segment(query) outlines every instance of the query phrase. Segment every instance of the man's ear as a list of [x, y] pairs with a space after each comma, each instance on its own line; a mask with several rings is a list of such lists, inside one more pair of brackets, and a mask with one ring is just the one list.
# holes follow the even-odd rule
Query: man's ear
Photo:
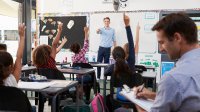
[[182, 43], [183, 39], [183, 36], [181, 34], [176, 32], [175, 34], [174, 32], [174, 41], [179, 42], [177, 43]]

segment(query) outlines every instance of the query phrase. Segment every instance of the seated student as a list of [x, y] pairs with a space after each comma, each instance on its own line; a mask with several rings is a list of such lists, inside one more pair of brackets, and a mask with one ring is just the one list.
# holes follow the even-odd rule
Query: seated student
[[[138, 57], [139, 45], [139, 35], [140, 27], [139, 22], [136, 27], [136, 38], [134, 50], [135, 52], [135, 62], [137, 65], [138, 61]], [[124, 50], [126, 55], [126, 61], [128, 59], [129, 55], [129, 45], [127, 42], [123, 47]]]
[[[126, 58], [127, 63], [130, 68], [132, 71], [133, 72], [135, 72], [135, 52], [133, 48], [135, 48], [132, 46], [134, 46], [132, 33], [131, 31], [130, 22], [129, 24], [130, 20], [129, 17], [125, 15], [124, 16], [124, 23], [126, 27], [126, 31], [128, 42], [129, 50], [133, 52], [128, 52], [129, 54], [128, 53], [128, 58]], [[111, 76], [113, 74], [114, 70], [114, 64], [111, 65], [105, 70], [104, 75], [107, 76]]]
[[[89, 29], [88, 27], [84, 27], [84, 31], [85, 35], [84, 44], [83, 48], [81, 49], [79, 44], [77, 43], [73, 43], [70, 48], [70, 50], [75, 54], [72, 57], [72, 62], [75, 63], [88, 63], [85, 57], [86, 52], [88, 51], [89, 45], [89, 41], [88, 39], [89, 35], [88, 33]], [[84, 86], [83, 89], [84, 93], [85, 91], [86, 100], [89, 101], [90, 97], [91, 86]], [[88, 81], [92, 82], [94, 79], [94, 75], [93, 73], [88, 77], [84, 77], [83, 81], [84, 80], [86, 80], [88, 83]], [[81, 79], [80, 77], [82, 76], [78, 75], [77, 78], [77, 79]]]
[[0, 43], [0, 51], [3, 50], [3, 51], [7, 51], [7, 45], [5, 44]]
[[[134, 85], [135, 85], [134, 75], [135, 63], [135, 54], [133, 45], [134, 46], [132, 34], [130, 26], [130, 21], [129, 17], [124, 14], [124, 21], [126, 28], [127, 37], [129, 45], [129, 50], [133, 52], [129, 52], [129, 55], [126, 61], [125, 55], [126, 57], [125, 52], [123, 48], [119, 46], [115, 47], [112, 52], [112, 55], [115, 61], [115, 64], [110, 65], [105, 71], [104, 74], [106, 76], [111, 76], [111, 81], [115, 82], [112, 84], [116, 86], [114, 87], [120, 87], [118, 88], [117, 89], [117, 99], [119, 100], [126, 101], [126, 99], [118, 93], [122, 90], [121, 89], [122, 85], [125, 84], [129, 86], [130, 87]], [[107, 104], [108, 105], [112, 105], [112, 101], [111, 103], [109, 98], [108, 97]], [[110, 109], [109, 107], [110, 111], [112, 111], [111, 108]], [[112, 106], [107, 106], [110, 107]]]
[[[26, 112], [30, 112], [32, 111], [30, 103], [28, 99], [24, 93], [20, 90], [14, 87], [17, 87], [17, 83], [20, 77], [21, 73], [22, 63], [21, 64], [22, 59], [24, 46], [25, 36], [25, 25], [23, 24], [19, 24], [18, 30], [20, 38], [19, 41], [19, 46], [17, 52], [16, 60], [13, 66], [13, 59], [10, 53], [6, 52], [5, 46], [4, 49], [1, 51], [0, 52], [0, 91], [0, 111], [13, 111]], [[5, 87], [7, 86], [13, 86], [11, 87]]]
[[80, 49], [80, 44], [78, 43], [74, 43], [70, 46], [70, 50], [75, 54], [72, 56], [72, 62], [75, 63], [87, 63], [87, 61], [85, 57], [85, 55], [88, 50], [89, 46], [89, 42], [88, 37], [89, 35], [88, 34], [89, 28], [88, 27], [84, 27], [85, 38], [84, 41], [84, 45], [82, 49]]
[[[33, 51], [32, 55], [33, 63], [36, 67], [38, 69], [48, 68], [49, 69], [57, 69], [56, 64], [55, 58], [57, 53], [59, 50], [57, 49], [57, 45], [58, 45], [62, 30], [62, 28], [63, 24], [61, 23], [62, 24], [58, 24], [58, 31], [56, 36], [52, 43], [52, 47], [48, 45], [45, 45], [45, 44], [37, 46]], [[43, 112], [45, 99], [43, 95], [39, 94], [40, 98], [39, 96], [39, 112]], [[65, 38], [65, 42], [67, 41]]]
[[25, 25], [23, 24], [19, 24], [18, 30], [20, 38], [19, 41], [19, 46], [17, 51], [16, 60], [13, 66], [13, 59], [12, 57], [8, 52], [4, 51], [0, 51], [0, 64], [1, 62], [4, 66], [5, 73], [4, 76], [5, 77], [4, 84], [6, 86], [10, 86], [17, 87], [17, 82], [19, 81], [21, 74], [22, 63], [21, 63], [22, 61], [23, 53], [25, 38]]
[[48, 45], [42, 44], [44, 45], [37, 46], [33, 51], [32, 57], [33, 61], [33, 64], [38, 68], [44, 68], [57, 69], [56, 66], [56, 60], [55, 62], [56, 53], [58, 52], [57, 48], [57, 44], [58, 45], [62, 30], [63, 23], [62, 25], [62, 23], [58, 25], [58, 32], [55, 39], [54, 39], [52, 43], [52, 47]]

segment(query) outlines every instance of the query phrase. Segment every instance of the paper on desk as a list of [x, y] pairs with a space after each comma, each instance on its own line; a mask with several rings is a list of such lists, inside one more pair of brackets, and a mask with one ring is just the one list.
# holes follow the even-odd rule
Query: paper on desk
[[61, 87], [59, 88], [66, 87], [73, 81], [61, 80], [54, 80], [51, 82], [55, 83], [49, 87], [56, 87], [58, 88]]
[[54, 82], [27, 82], [19, 81], [18, 84], [18, 88], [26, 89], [30, 89], [34, 90], [43, 89], [48, 87], [54, 84]]
[[153, 100], [138, 99], [136, 97], [134, 91], [132, 91], [128, 93], [125, 91], [123, 90], [119, 93], [122, 95], [132, 102], [136, 104], [141, 107], [147, 111], [151, 111], [150, 110], [153, 105]]

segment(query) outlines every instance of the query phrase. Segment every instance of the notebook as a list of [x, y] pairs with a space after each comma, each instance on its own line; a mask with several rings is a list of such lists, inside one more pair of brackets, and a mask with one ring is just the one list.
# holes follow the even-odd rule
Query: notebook
[[134, 91], [131, 91], [127, 93], [125, 90], [123, 90], [119, 93], [122, 95], [132, 102], [143, 108], [144, 110], [149, 111], [150, 111], [150, 110], [153, 105], [153, 100], [138, 99], [136, 97]]

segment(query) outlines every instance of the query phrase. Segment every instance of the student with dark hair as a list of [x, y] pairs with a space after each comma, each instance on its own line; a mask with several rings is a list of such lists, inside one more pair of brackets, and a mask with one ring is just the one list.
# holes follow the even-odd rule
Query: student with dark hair
[[[134, 47], [133, 38], [130, 26], [130, 20], [128, 16], [124, 15], [124, 21], [127, 35], [128, 43], [129, 47], [128, 45], [130, 51], [131, 51], [133, 52], [129, 52], [127, 59], [126, 56], [125, 52], [123, 48], [118, 46], [118, 47], [115, 48], [117, 49], [113, 49], [112, 53], [113, 57], [117, 64], [118, 66], [118, 63], [122, 63], [122, 65], [126, 64], [133, 73], [135, 72], [135, 54]], [[117, 69], [114, 69], [114, 65], [116, 64], [113, 64], [107, 68], [104, 73], [105, 76], [109, 76], [115, 72], [120, 70]], [[121, 70], [124, 70], [120, 68], [120, 64], [118, 68]], [[126, 72], [125, 69], [124, 71]]]
[[87, 63], [87, 61], [85, 57], [85, 55], [89, 48], [89, 42], [88, 37], [89, 35], [88, 34], [89, 28], [88, 27], [84, 27], [85, 37], [84, 41], [84, 45], [82, 49], [81, 48], [79, 43], [74, 43], [70, 46], [70, 50], [75, 54], [72, 56], [72, 62], [75, 63]]
[[[112, 54], [113, 57], [115, 61], [115, 63], [111, 65], [105, 70], [104, 75], [107, 76], [111, 76], [111, 86], [117, 87], [117, 91], [116, 95], [117, 99], [123, 101], [127, 101], [125, 97], [122, 96], [118, 93], [121, 91], [123, 84], [125, 84], [130, 87], [135, 86], [136, 86], [135, 75], [135, 54], [134, 47], [133, 38], [130, 26], [130, 21], [129, 17], [124, 14], [124, 23], [125, 25], [128, 42], [129, 50], [133, 52], [129, 52], [127, 59], [126, 60], [126, 55], [124, 50], [122, 47], [118, 46], [113, 49]], [[108, 96], [107, 105], [113, 105], [113, 102], [111, 102], [109, 97]], [[111, 108], [111, 106], [108, 106], [110, 111], [114, 111]]]
[[[103, 62], [105, 63], [109, 63], [109, 60], [111, 52], [111, 47], [114, 46], [114, 47], [116, 46], [116, 42], [115, 31], [114, 29], [110, 27], [110, 19], [109, 17], [105, 17], [103, 20], [104, 24], [104, 27], [96, 30], [97, 34], [100, 34], [100, 43], [98, 53], [97, 61], [101, 63]], [[99, 66], [97, 69], [97, 78], [101, 79], [100, 78], [101, 74], [101, 69]]]
[[17, 52], [16, 60], [14, 64], [13, 61], [13, 59], [10, 53], [6, 52], [6, 48], [1, 51], [0, 52], [0, 91], [0, 111], [11, 111], [26, 112], [30, 112], [32, 111], [30, 103], [28, 99], [24, 93], [20, 90], [14, 87], [17, 87], [17, 83], [20, 77], [21, 73], [22, 63], [21, 64], [22, 59], [24, 46], [25, 36], [25, 25], [23, 24], [19, 24], [18, 30], [20, 38], [19, 42], [19, 46]]
[[7, 45], [5, 44], [0, 43], [0, 51], [3, 50], [3, 51], [7, 51]]
[[18, 30], [20, 38], [19, 42], [19, 46], [17, 52], [16, 59], [14, 65], [13, 64], [13, 59], [12, 57], [8, 52], [4, 51], [0, 51], [0, 63], [3, 67], [2, 69], [3, 73], [4, 74], [2, 74], [4, 79], [3, 82], [5, 86], [10, 86], [17, 87], [17, 83], [19, 80], [21, 75], [22, 61], [23, 53], [25, 38], [25, 25], [23, 24], [19, 24]]
[[[178, 60], [175, 67], [164, 75], [158, 85], [158, 89], [157, 93], [152, 92], [145, 88], [139, 92], [138, 90], [140, 87], [135, 88], [136, 96], [139, 97], [151, 99], [155, 100], [153, 105], [151, 108], [150, 112], [178, 112], [176, 111], [183, 112], [200, 112], [200, 81], [199, 83], [200, 77], [200, 72], [199, 68], [200, 64], [200, 50], [197, 37], [197, 28], [193, 20], [183, 13], [172, 13], [163, 18], [159, 21], [153, 26], [152, 30], [156, 32], [159, 48], [161, 52], [166, 52], [171, 60]], [[137, 105], [138, 112], [144, 112], [144, 110]]]

